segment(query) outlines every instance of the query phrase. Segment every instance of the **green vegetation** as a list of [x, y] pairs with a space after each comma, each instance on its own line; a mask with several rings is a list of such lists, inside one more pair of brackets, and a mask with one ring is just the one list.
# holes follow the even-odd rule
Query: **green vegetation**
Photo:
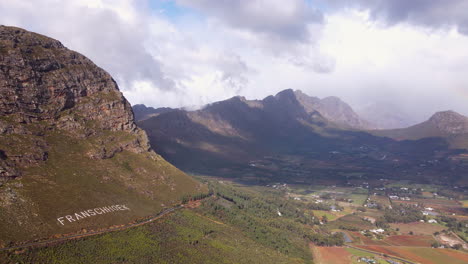
[[319, 221], [307, 208], [309, 204], [284, 198], [284, 192], [279, 190], [266, 193], [260, 193], [252, 190], [246, 191], [242, 189], [226, 183], [210, 182], [210, 189], [213, 189], [216, 197], [209, 198], [203, 201], [202, 206], [196, 210], [210, 217], [215, 217], [221, 221], [241, 229], [245, 234], [262, 245], [279, 251], [284, 254], [302, 259], [306, 261], [311, 259], [308, 243], [311, 242], [322, 246], [343, 244], [343, 238], [341, 234], [330, 234], [328, 231], [319, 229], [312, 229], [312, 226]]
[[212, 222], [194, 212], [187, 210], [181, 210], [158, 222], [136, 228], [78, 240], [59, 245], [36, 249], [30, 249], [20, 254], [10, 253], [0, 253], [0, 258], [8, 263], [62, 263], [66, 264], [85, 263], [105, 264], [110, 263], [224, 263], [304, 263], [304, 260], [290, 257], [275, 250], [261, 245], [246, 236], [236, 228], [229, 226]]
[[409, 205], [405, 205], [399, 204], [401, 205], [394, 205], [392, 209], [388, 208], [385, 209], [385, 212], [383, 218], [386, 222], [391, 223], [404, 223], [415, 222], [420, 220], [423, 219], [423, 215], [421, 212], [421, 208]]
[[468, 220], [460, 221], [459, 221], [455, 218], [446, 216], [442, 216], [438, 218], [440, 222], [441, 222], [447, 227], [449, 231], [453, 231], [454, 232], [462, 239], [466, 242], [468, 243]]
[[[64, 133], [50, 132], [41, 138], [33, 136], [10, 135], [6, 141], [0, 136], [0, 149], [8, 149], [14, 146], [16, 151], [29, 154], [40, 139], [48, 143], [48, 159], [26, 169], [22, 178], [7, 183], [0, 187], [0, 191], [10, 189], [18, 198], [14, 206], [1, 207], [0, 218], [2, 225], [0, 229], [0, 241], [20, 241], [44, 238], [60, 233], [78, 232], [82, 229], [93, 230], [131, 222], [137, 219], [156, 214], [165, 207], [179, 203], [182, 195], [206, 192], [207, 188], [168, 163], [160, 157], [151, 153], [135, 153], [128, 151], [117, 152], [111, 157], [104, 159], [93, 159], [88, 154], [98, 152], [103, 148], [99, 142], [111, 142], [103, 147], [110, 151], [113, 143], [118, 149], [119, 144], [126, 144], [135, 140], [135, 136], [129, 133], [104, 131], [92, 136], [85, 141]], [[62, 225], [57, 222], [57, 218], [85, 210], [115, 204], [125, 204], [131, 210], [123, 212], [102, 215]], [[17, 219], [22, 219], [22, 228], [9, 228], [17, 225]]]

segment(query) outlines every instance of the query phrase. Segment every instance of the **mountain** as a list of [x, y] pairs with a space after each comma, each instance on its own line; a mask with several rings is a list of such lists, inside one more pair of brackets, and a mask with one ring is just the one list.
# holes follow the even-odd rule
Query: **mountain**
[[376, 127], [369, 122], [361, 118], [347, 103], [343, 102], [340, 98], [332, 96], [321, 99], [315, 97], [311, 97], [305, 94], [299, 90], [294, 92], [297, 99], [300, 103], [306, 110], [308, 112], [318, 111], [320, 113], [328, 120], [338, 125], [343, 128], [358, 129], [368, 129]]
[[191, 178], [167, 162], [150, 148], [146, 133], [136, 126], [130, 104], [125, 99], [110, 75], [81, 54], [69, 50], [56, 40], [18, 28], [0, 26], [0, 220], [0, 242], [30, 240], [58, 234], [75, 232], [84, 229], [90, 230], [126, 223], [157, 212], [164, 207], [178, 202], [182, 195], [198, 192], [204, 188]]
[[[297, 91], [285, 90], [273, 96], [269, 96], [262, 100], [248, 100], [239, 96], [223, 101], [214, 103], [196, 111], [175, 110], [137, 122], [147, 132], [151, 144], [163, 157], [180, 168], [195, 173], [236, 178], [245, 181], [267, 182], [276, 181], [306, 182], [313, 183], [321, 178], [344, 181], [352, 175], [363, 177], [383, 178], [388, 177], [432, 177], [436, 180], [445, 177], [456, 177], [458, 168], [448, 170], [452, 165], [448, 157], [455, 155], [444, 139], [434, 138], [406, 141], [399, 141], [350, 128], [351, 124], [360, 125], [365, 124], [336, 98], [322, 99], [307, 96]], [[423, 167], [419, 165], [441, 157], [445, 160], [433, 166]]]
[[132, 107], [136, 121], [139, 121], [150, 118], [150, 117], [155, 116], [161, 113], [170, 112], [168, 111], [173, 111], [174, 109], [166, 107], [158, 108], [148, 107], [143, 104], [137, 104]]
[[462, 115], [453, 111], [445, 111], [436, 113], [426, 121], [416, 125], [401, 129], [387, 130], [375, 131], [375, 135], [385, 136], [400, 140], [413, 140], [434, 137], [439, 137], [447, 140], [453, 148], [468, 148], [468, 117]]

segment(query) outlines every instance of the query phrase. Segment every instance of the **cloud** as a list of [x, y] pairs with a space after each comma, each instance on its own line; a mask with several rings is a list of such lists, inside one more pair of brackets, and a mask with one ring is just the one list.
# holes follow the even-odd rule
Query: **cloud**
[[241, 29], [248, 30], [255, 33], [260, 34], [272, 40], [282, 40], [303, 42], [309, 40], [309, 24], [322, 23], [323, 19], [322, 13], [308, 4], [303, 0], [288, 0], [287, 2], [282, 0], [251, 0], [247, 1], [239, 0], [177, 0], [177, 3], [184, 6], [197, 9], [226, 24]]
[[313, 7], [307, 0], [251, 0], [247, 1], [239, 0], [175, 0], [179, 5], [197, 10], [207, 16], [208, 23], [232, 29], [230, 34], [236, 34], [244, 41], [248, 41], [250, 46], [270, 55], [280, 57], [299, 67], [319, 73], [329, 73], [333, 71], [335, 64], [334, 59], [322, 53], [316, 46], [322, 32], [324, 17], [321, 11]]
[[44, 34], [60, 40], [67, 46], [84, 54], [100, 66], [109, 71], [122, 87], [130, 88], [134, 82], [144, 80], [151, 82], [158, 87], [165, 87], [169, 89], [174, 86], [173, 82], [165, 77], [161, 69], [161, 62], [150, 55], [144, 46], [147, 38], [149, 21], [147, 16], [142, 12], [143, 8], [137, 10], [132, 1], [123, 0], [109, 1], [105, 0], [99, 1], [68, 1], [46, 0], [34, 1], [18, 0], [14, 1], [0, 0], [0, 11], [1, 23], [23, 27], [29, 30]]
[[372, 18], [383, 21], [389, 25], [392, 25], [403, 22], [429, 27], [449, 27], [456, 26], [459, 32], [466, 35], [468, 34], [468, 1], [464, 0], [378, 0], [332, 0], [327, 2], [335, 7], [344, 7], [359, 8], [369, 10]]

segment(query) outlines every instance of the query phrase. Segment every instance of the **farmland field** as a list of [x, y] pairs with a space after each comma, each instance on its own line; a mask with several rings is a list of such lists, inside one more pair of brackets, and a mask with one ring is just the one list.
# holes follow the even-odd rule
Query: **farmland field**
[[328, 220], [328, 221], [332, 221], [336, 220], [339, 216], [337, 213], [328, 211], [318, 210], [312, 210], [314, 215], [320, 218], [323, 218], [321, 217], [326, 216]]
[[396, 246], [404, 246], [431, 247], [431, 244], [436, 241], [435, 240], [432, 236], [428, 235], [398, 235], [394, 236], [391, 236], [383, 240], [386, 243]]
[[445, 228], [441, 225], [437, 224], [424, 223], [418, 222], [415, 222], [411, 223], [393, 223], [389, 225], [394, 229], [398, 228], [400, 233], [403, 234], [409, 234], [407, 233], [412, 232], [416, 235], [431, 235], [436, 232], [439, 232]]
[[353, 204], [358, 206], [362, 206], [365, 202], [367, 198], [367, 195], [363, 194], [352, 194], [348, 197], [353, 200]]
[[377, 202], [378, 203], [382, 205], [387, 206], [391, 205], [389, 198], [387, 196], [375, 195], [376, 196], [372, 195], [374, 196], [370, 196], [370, 199]]
[[383, 246], [357, 246], [364, 249], [365, 249], [379, 252], [390, 255], [396, 256], [426, 264], [464, 264], [468, 263], [468, 254], [461, 252], [449, 249], [438, 249], [419, 247], [405, 247]]
[[311, 246], [312, 251], [315, 257], [315, 263], [320, 264], [347, 264], [351, 262], [351, 256], [352, 256], [345, 248], [341, 247], [321, 247]]
[[468, 200], [463, 200], [462, 203], [463, 208], [468, 208]]

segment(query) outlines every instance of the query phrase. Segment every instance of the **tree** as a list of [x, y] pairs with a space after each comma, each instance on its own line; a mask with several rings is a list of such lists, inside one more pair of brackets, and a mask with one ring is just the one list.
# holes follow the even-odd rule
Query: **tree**
[[462, 244], [456, 244], [452, 246], [452, 248], [458, 250], [462, 249], [463, 245], [462, 247]]
[[325, 215], [323, 215], [322, 218], [322, 222], [324, 223], [328, 223], [328, 217]]

